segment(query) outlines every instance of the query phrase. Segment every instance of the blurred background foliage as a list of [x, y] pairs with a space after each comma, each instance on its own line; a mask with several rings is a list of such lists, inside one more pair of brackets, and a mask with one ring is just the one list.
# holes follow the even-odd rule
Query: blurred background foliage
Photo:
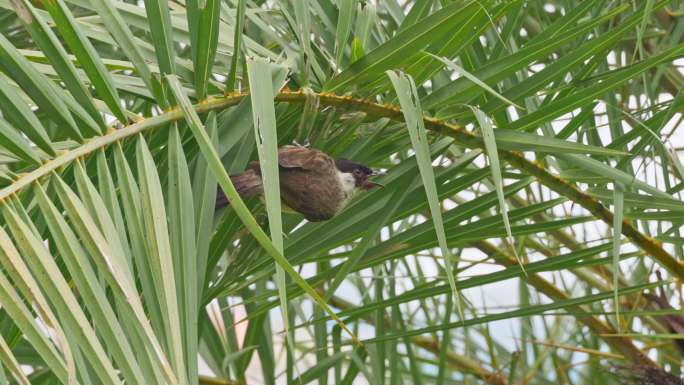
[[[684, 188], [682, 116], [684, 9], [678, 0], [389, 0], [367, 1], [343, 0], [0, 0], [0, 384], [497, 384], [681, 384], [684, 330], [682, 311]], [[229, 209], [213, 212], [217, 187], [230, 192], [228, 174], [243, 171], [250, 160], [267, 156], [292, 140], [387, 171], [382, 188], [357, 197], [347, 209], [326, 223], [305, 223], [300, 215], [279, 212], [274, 202], [236, 201]], [[277, 193], [277, 183], [268, 183], [267, 190]]]

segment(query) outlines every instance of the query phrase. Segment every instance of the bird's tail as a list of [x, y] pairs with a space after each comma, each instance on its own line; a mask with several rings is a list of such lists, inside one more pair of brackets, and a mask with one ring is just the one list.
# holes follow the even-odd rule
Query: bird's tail
[[[242, 173], [229, 176], [238, 193], [243, 199], [261, 194], [263, 191], [263, 187], [261, 177], [253, 170], [248, 170]], [[229, 205], [229, 201], [222, 190], [219, 187], [216, 200], [216, 209]]]

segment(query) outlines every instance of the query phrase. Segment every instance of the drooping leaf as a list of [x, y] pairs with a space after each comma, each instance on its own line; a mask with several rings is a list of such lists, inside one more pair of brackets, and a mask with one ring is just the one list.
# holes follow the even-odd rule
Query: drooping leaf
[[411, 78], [403, 74], [397, 74], [392, 71], [387, 71], [388, 75], [393, 84], [401, 105], [413, 147], [428, 201], [431, 215], [444, 261], [444, 266], [448, 280], [453, 292], [453, 296], [462, 318], [463, 314], [460, 305], [461, 300], [456, 283], [456, 278], [453, 272], [453, 266], [458, 264], [458, 260], [454, 260], [446, 241], [446, 237], [433, 169], [429, 150], [426, 130], [422, 118], [422, 112], [415, 84]]

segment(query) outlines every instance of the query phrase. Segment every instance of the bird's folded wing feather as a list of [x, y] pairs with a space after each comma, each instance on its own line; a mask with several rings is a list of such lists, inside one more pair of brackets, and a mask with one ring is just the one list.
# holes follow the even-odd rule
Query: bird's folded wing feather
[[333, 165], [333, 160], [326, 154], [317, 150], [303, 147], [288, 146], [280, 148], [279, 152], [279, 165], [283, 168], [300, 168], [304, 170], [324, 170]]

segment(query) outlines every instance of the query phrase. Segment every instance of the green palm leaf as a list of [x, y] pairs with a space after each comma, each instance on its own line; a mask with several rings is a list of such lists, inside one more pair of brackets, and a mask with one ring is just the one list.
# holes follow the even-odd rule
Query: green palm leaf
[[[0, 363], [0, 384], [260, 384], [293, 383], [462, 384], [620, 384], [609, 367], [648, 368], [661, 375], [680, 366], [677, 293], [684, 274], [681, 132], [683, 31], [676, 2], [656, 0], [631, 4], [598, 0], [462, 1], [244, 1], [0, 0]], [[277, 147], [307, 138], [316, 149], [384, 171], [383, 188], [361, 192], [329, 222], [310, 223], [280, 207]], [[261, 160], [266, 202], [238, 197], [229, 175], [243, 171], [252, 160]], [[215, 199], [223, 191], [231, 205], [217, 212]], [[453, 310], [455, 288], [462, 297], [458, 317]]]

